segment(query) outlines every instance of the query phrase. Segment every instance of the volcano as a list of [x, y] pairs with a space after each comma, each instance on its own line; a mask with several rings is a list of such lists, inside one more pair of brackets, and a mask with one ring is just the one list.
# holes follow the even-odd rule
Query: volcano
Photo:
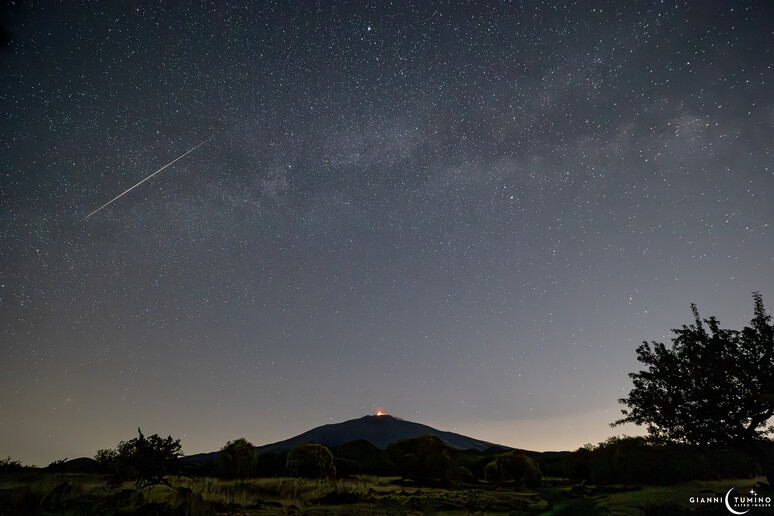
[[258, 447], [259, 453], [271, 451], [287, 451], [304, 442], [313, 442], [324, 445], [330, 448], [358, 440], [364, 440], [369, 442], [380, 449], [386, 449], [389, 444], [399, 440], [411, 438], [426, 434], [436, 435], [452, 447], [462, 450], [472, 449], [478, 451], [484, 451], [494, 447], [505, 450], [509, 448], [448, 431], [442, 431], [423, 424], [408, 421], [389, 415], [369, 415], [361, 418], [320, 426], [288, 439], [264, 446]]
[[[390, 444], [399, 440], [412, 438], [427, 434], [438, 436], [444, 442], [456, 449], [495, 453], [509, 450], [512, 448], [447, 431], [442, 431], [423, 424], [408, 421], [389, 415], [371, 415], [338, 423], [320, 426], [285, 440], [257, 447], [258, 453], [289, 451], [299, 444], [305, 442], [314, 442], [330, 448], [356, 441], [366, 441], [383, 450]], [[215, 459], [220, 452], [214, 452], [190, 456], [186, 459], [195, 462], [204, 462]]]

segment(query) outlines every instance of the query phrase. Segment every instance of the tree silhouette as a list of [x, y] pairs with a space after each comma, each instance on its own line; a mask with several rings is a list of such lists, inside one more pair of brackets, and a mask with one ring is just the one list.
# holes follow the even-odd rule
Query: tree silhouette
[[22, 466], [20, 461], [12, 459], [10, 456], [5, 459], [0, 459], [0, 474], [11, 473], [17, 473], [24, 470], [24, 467]]
[[322, 445], [308, 442], [299, 444], [287, 454], [286, 465], [286, 474], [291, 477], [312, 478], [330, 478], [335, 476], [336, 470], [334, 463], [333, 456], [328, 448]]
[[498, 454], [493, 461], [487, 464], [484, 469], [486, 478], [490, 480], [501, 481], [515, 481], [530, 486], [539, 486], [541, 482], [542, 476], [538, 463], [533, 459], [526, 456], [523, 450], [513, 450], [505, 453]]
[[95, 457], [96, 461], [111, 470], [110, 484], [119, 484], [126, 480], [134, 480], [137, 487], [150, 487], [160, 484], [170, 485], [164, 477], [170, 475], [182, 475], [182, 466], [179, 459], [182, 455], [180, 440], [175, 440], [170, 436], [162, 439], [157, 433], [146, 438], [138, 427], [138, 437], [127, 441], [121, 441], [115, 450], [99, 450]]
[[425, 434], [412, 438], [399, 440], [387, 446], [387, 454], [391, 461], [397, 466], [399, 473], [403, 476], [417, 481], [424, 482], [449, 479], [453, 472], [453, 463], [458, 452], [436, 435]]
[[238, 478], [241, 480], [253, 476], [257, 473], [257, 459], [258, 455], [255, 446], [242, 437], [233, 441], [229, 441], [222, 449], [217, 461], [217, 471], [222, 476], [230, 478]]
[[653, 438], [696, 445], [739, 448], [748, 452], [758, 461], [770, 483], [774, 480], [774, 443], [768, 437], [774, 430], [769, 421], [774, 415], [774, 326], [764, 308], [761, 295], [756, 292], [753, 297], [755, 303], [754, 316], [749, 326], [740, 331], [723, 329], [715, 317], [702, 320], [695, 305], [691, 305], [695, 323], [672, 330], [675, 334], [671, 348], [654, 341], [652, 346], [645, 342], [637, 348], [637, 359], [648, 368], [629, 375], [635, 384], [628, 397], [618, 400], [629, 408], [622, 410], [624, 417], [614, 422], [611, 427], [629, 422], [645, 426]]

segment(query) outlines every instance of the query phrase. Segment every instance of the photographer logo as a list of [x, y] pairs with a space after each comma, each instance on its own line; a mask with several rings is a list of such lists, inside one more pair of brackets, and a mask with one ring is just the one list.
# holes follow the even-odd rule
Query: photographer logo
[[771, 501], [771, 497], [758, 495], [752, 488], [746, 495], [741, 496], [735, 493], [735, 488], [731, 487], [724, 496], [706, 496], [690, 497], [689, 502], [692, 504], [723, 504], [730, 514], [741, 516], [749, 513], [753, 509], [771, 509], [772, 505]]

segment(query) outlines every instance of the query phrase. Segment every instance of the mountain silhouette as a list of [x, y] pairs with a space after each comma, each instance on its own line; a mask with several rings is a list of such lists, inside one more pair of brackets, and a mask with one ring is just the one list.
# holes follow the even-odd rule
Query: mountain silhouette
[[[291, 438], [270, 444], [257, 447], [258, 453], [289, 451], [299, 444], [305, 442], [314, 442], [330, 448], [357, 441], [367, 441], [380, 449], [386, 449], [389, 444], [399, 440], [412, 438], [425, 434], [435, 435], [451, 446], [460, 450], [475, 450], [481, 452], [488, 451], [492, 452], [505, 451], [511, 448], [451, 432], [438, 430], [426, 425], [408, 421], [389, 415], [369, 415], [356, 419], [317, 427]], [[188, 456], [187, 460], [194, 462], [204, 462], [215, 459], [220, 452], [213, 452]]]
[[462, 450], [471, 449], [479, 451], [484, 451], [493, 447], [508, 448], [488, 442], [471, 438], [460, 434], [446, 431], [441, 431], [426, 425], [408, 421], [389, 415], [369, 415], [358, 419], [349, 420], [344, 422], [320, 426], [291, 438], [271, 444], [258, 447], [259, 453], [271, 451], [287, 451], [304, 442], [314, 442], [329, 447], [333, 447], [354, 441], [363, 440], [370, 442], [379, 449], [386, 449], [389, 444], [398, 440], [416, 437], [425, 434], [436, 435], [452, 447]]

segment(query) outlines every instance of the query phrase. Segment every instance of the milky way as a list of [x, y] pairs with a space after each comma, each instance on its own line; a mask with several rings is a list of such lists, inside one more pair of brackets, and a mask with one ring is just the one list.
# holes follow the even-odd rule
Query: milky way
[[[774, 128], [774, 10], [769, 2], [583, 2], [432, 2], [423, 7], [377, 3], [208, 2], [171, 7], [155, 2], [5, 7], [0, 94], [0, 218], [0, 454], [40, 465], [66, 457], [88, 456], [142, 431], [180, 437], [185, 453], [211, 451], [242, 435], [257, 445], [277, 441], [321, 424], [358, 417], [382, 408], [395, 416], [495, 442], [534, 450], [570, 449], [638, 428], [609, 429], [631, 385], [627, 373], [637, 368], [634, 349], [643, 340], [669, 340], [670, 329], [691, 321], [690, 303], [734, 329], [751, 319], [755, 290], [774, 308], [774, 181], [772, 155]], [[82, 224], [81, 219], [110, 197], [213, 134], [213, 140]]]

